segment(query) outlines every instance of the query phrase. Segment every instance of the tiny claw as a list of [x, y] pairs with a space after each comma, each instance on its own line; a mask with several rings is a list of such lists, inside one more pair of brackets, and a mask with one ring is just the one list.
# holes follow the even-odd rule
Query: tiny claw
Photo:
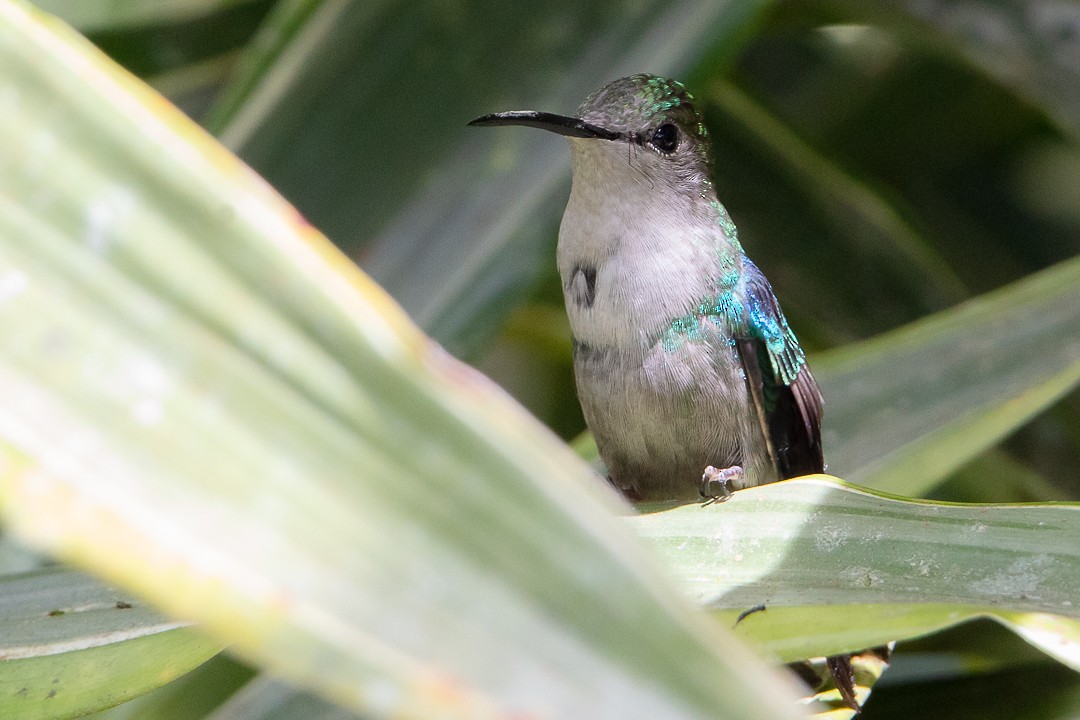
[[[739, 466], [732, 466], [720, 469], [710, 465], [705, 468], [699, 489], [699, 493], [705, 500], [703, 507], [714, 503], [727, 501], [733, 494], [732, 484], [734, 480], [742, 479], [745, 471]], [[712, 486], [716, 484], [716, 491]]]
[[736, 626], [746, 618], [755, 613], [767, 611], [767, 606], [763, 603], [762, 603], [741, 612], [738, 616], [735, 622]]

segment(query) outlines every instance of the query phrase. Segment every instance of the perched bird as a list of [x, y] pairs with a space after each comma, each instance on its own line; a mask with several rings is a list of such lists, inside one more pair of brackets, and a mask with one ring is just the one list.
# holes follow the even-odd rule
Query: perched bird
[[[526, 125], [568, 136], [573, 152], [573, 185], [559, 233], [557, 260], [572, 333], [576, 384], [584, 415], [615, 487], [631, 500], [725, 499], [732, 490], [825, 470], [820, 434], [823, 401], [804, 354], [765, 276], [745, 255], [732, 219], [719, 201], [710, 178], [712, 166], [707, 130], [690, 94], [680, 82], [641, 73], [614, 81], [585, 99], [575, 118], [536, 111], [506, 111], [477, 118], [471, 126]], [[830, 667], [848, 703], [856, 707], [848, 657], [830, 658]]]
[[573, 338], [576, 384], [583, 411], [614, 485], [632, 500], [675, 500], [698, 496], [723, 497], [734, 489], [824, 470], [820, 433], [822, 400], [802, 349], [788, 325], [767, 279], [743, 252], [735, 226], [712, 186], [708, 134], [692, 98], [681, 83], [644, 73], [616, 80], [584, 100], [575, 119], [532, 110], [498, 113], [475, 119], [471, 125], [529, 125], [569, 136], [573, 153], [573, 185], [559, 233], [557, 259]]

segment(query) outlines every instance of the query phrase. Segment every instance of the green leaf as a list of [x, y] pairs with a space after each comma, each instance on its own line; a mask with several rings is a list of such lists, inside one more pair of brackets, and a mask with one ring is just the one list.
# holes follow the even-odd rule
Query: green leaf
[[740, 490], [729, 502], [707, 506], [686, 506], [625, 519], [638, 535], [648, 540], [691, 598], [735, 624], [738, 614], [764, 604], [766, 609], [746, 615], [734, 630], [774, 657], [785, 660], [846, 652], [925, 634], [984, 614], [1017, 629], [1025, 639], [1080, 671], [1080, 607], [1075, 592], [1080, 583], [1080, 504], [968, 505], [905, 501], [840, 484], [822, 475]]
[[[1069, 3], [1049, 2], [1021, 3], [1000, 3], [993, 0], [975, 0], [956, 6], [917, 2], [913, 0], [889, 0], [885, 5], [902, 10], [892, 15], [872, 11], [873, 18], [896, 26], [921, 42], [936, 46], [943, 52], [960, 53], [974, 65], [997, 78], [1030, 103], [1048, 110], [1062, 128], [1080, 137], [1080, 64], [1076, 62], [1075, 47], [1076, 7]], [[860, 2], [858, 12], [865, 13], [867, 7]]]
[[0, 716], [11, 720], [74, 717], [122, 702], [162, 685], [196, 667], [221, 650], [220, 643], [164, 617], [141, 602], [81, 574], [61, 569], [50, 569], [27, 574], [0, 577]]
[[1039, 648], [1062, 663], [1080, 672], [1080, 623], [1073, 618], [1066, 618], [1056, 615], [1041, 613], [1027, 613], [1003, 611], [994, 613], [990, 616], [1012, 630], [1031, 644]]
[[813, 358], [813, 366], [827, 402], [823, 438], [830, 470], [855, 483], [906, 495], [918, 495], [1060, 399], [1080, 382], [1080, 258], [1076, 258], [1003, 288], [890, 333]]
[[1060, 666], [1037, 665], [966, 677], [903, 682], [880, 688], [875, 695], [876, 717], [882, 720], [908, 720], [912, 718], [938, 718], [952, 720], [1074, 720], [1080, 712], [1080, 676]]
[[141, 77], [188, 114], [197, 117], [203, 113], [231, 72], [239, 51], [246, 44], [266, 13], [273, 0], [40, 0], [36, 5], [59, 16], [86, 34], [107, 54], [130, 71]]
[[346, 706], [386, 717], [495, 717], [518, 713], [605, 718], [782, 718], [796, 715], [786, 683], [682, 599], [615, 516], [623, 507], [580, 460], [491, 383], [428, 341], [387, 296], [245, 167], [135, 79], [121, 72], [68, 29], [13, 1], [0, 9], [0, 324], [0, 517], [12, 534], [132, 589], [174, 615], [193, 619], [245, 657]]
[[51, 0], [33, 0], [33, 4], [41, 10], [56, 15], [86, 34], [105, 31], [113, 31], [188, 21], [206, 16], [230, 7], [256, 1], [251, 0]]
[[309, 694], [298, 692], [287, 684], [264, 675], [251, 681], [205, 720], [291, 720], [298, 717], [307, 720], [352, 720], [356, 715]]
[[[91, 716], [88, 720], [191, 720], [196, 717], [202, 720], [237, 694], [239, 689], [248, 685], [255, 674], [251, 668], [222, 653], [180, 678], [135, 699]], [[327, 706], [335, 709], [343, 715], [351, 715], [346, 711], [327, 702]]]
[[985, 452], [955, 472], [930, 495], [930, 499], [947, 499], [962, 498], [964, 502], [987, 503], [1007, 503], [1070, 500], [1071, 496], [1063, 488], [1053, 484], [1039, 474], [1013, 459], [1002, 450], [996, 449]]

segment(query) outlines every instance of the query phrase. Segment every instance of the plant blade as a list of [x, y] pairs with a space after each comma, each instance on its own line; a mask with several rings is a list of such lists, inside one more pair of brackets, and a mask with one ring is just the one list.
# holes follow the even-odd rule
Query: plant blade
[[830, 470], [852, 481], [897, 494], [918, 495], [1029, 420], [1080, 383], [1080, 258], [1074, 258], [998, 290], [885, 335], [815, 357], [813, 364], [827, 402], [823, 437]]
[[686, 506], [625, 519], [638, 534], [650, 542], [693, 600], [719, 612], [732, 624], [740, 612], [765, 604], [764, 611], [748, 614], [735, 630], [780, 660], [841, 653], [924, 634], [983, 615], [1011, 624], [1021, 614], [1051, 615], [1056, 619], [1023, 636], [1064, 662], [1075, 663], [1074, 645], [1080, 617], [1074, 591], [1080, 581], [1080, 504], [964, 505], [901, 500], [836, 482], [825, 476], [813, 476], [742, 490], [726, 503], [706, 507]]
[[0, 59], [3, 63], [0, 172], [0, 323], [1, 448], [0, 514], [11, 533], [133, 589], [173, 614], [194, 619], [248, 657], [353, 709], [404, 717], [499, 717], [519, 711], [590, 717], [793, 717], [782, 681], [685, 604], [612, 515], [621, 506], [580, 461], [486, 379], [452, 359], [420, 333], [394, 303], [247, 169], [166, 104], [63, 27], [15, 2], [0, 5]]

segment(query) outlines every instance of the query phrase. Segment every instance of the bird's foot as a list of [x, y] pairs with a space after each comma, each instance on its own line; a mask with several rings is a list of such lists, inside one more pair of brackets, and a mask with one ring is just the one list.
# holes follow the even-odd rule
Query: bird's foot
[[732, 483], [745, 475], [742, 466], [732, 466], [720, 469], [710, 465], [706, 467], [702, 476], [699, 491], [701, 497], [705, 499], [703, 505], [707, 506], [713, 503], [726, 501], [733, 495]]
[[862, 710], [856, 694], [856, 679], [851, 660], [851, 655], [837, 655], [828, 657], [826, 661], [828, 669], [835, 683], [845, 705], [857, 714]]

